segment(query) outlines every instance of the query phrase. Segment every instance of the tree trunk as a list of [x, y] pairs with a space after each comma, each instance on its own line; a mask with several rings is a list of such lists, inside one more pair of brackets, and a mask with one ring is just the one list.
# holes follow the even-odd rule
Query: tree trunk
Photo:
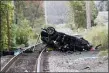
[[9, 17], [8, 6], [7, 7], [7, 18], [6, 16], [7, 20], [7, 31], [8, 43], [8, 50], [10, 50], [10, 30], [9, 21]]
[[[0, 12], [0, 48], [2, 48], [2, 36], [1, 33], [2, 35], [1, 30], [2, 32], [1, 27], [1, 10]], [[1, 2], [0, 0], [0, 4], [1, 6]]]
[[90, 1], [86, 1], [86, 14], [87, 24], [87, 28], [88, 30], [91, 26], [91, 10], [90, 5]]

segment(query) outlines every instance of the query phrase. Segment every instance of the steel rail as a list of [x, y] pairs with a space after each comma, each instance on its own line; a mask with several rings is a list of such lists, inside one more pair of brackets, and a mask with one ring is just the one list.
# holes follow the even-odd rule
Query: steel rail
[[1, 67], [1, 72], [6, 72], [6, 71], [13, 62], [21, 55], [21, 53], [17, 55], [10, 59], [6, 65], [4, 66], [3, 67], [2, 69]]
[[43, 66], [42, 65], [43, 60], [42, 57], [43, 59], [43, 54], [46, 49], [46, 46], [41, 52], [39, 56], [38, 55], [37, 64], [37, 68], [36, 72], [39, 73], [37, 72], [42, 72], [43, 67], [42, 69]]
[[31, 46], [24, 48], [24, 50], [19, 53], [19, 54], [10, 59], [6, 65], [4, 67], [3, 65], [3, 69], [2, 67], [0, 72], [6, 72], [11, 65], [17, 60], [20, 55], [22, 55], [23, 52], [27, 50], [32, 48], [33, 47], [34, 48], [38, 45], [42, 43], [39, 43], [33, 46]]

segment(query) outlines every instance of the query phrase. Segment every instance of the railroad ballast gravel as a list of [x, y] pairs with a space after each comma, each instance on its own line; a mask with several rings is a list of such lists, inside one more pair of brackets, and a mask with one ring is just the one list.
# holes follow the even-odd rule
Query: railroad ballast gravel
[[1, 69], [8, 63], [6, 62], [10, 62], [8, 61], [13, 57], [15, 56], [12, 55], [9, 55], [5, 56], [1, 56], [0, 59], [0, 63]]
[[57, 51], [52, 51], [50, 52], [49, 53], [48, 57], [49, 71], [52, 72], [108, 72], [108, 57], [99, 57], [97, 56], [98, 52], [94, 51], [96, 52], [82, 52], [82, 54], [76, 53], [70, 54], [72, 53], [65, 53]]
[[22, 55], [18, 57], [18, 59], [11, 65], [7, 71], [7, 72], [11, 73], [10, 72], [12, 73], [19, 72], [21, 73], [22, 72], [31, 72], [29, 73], [34, 72], [35, 69], [36, 71], [36, 67], [37, 59], [41, 50], [42, 48], [43, 50], [43, 44], [39, 44], [41, 45], [37, 45], [35, 48], [35, 51], [32, 53], [22, 53]]

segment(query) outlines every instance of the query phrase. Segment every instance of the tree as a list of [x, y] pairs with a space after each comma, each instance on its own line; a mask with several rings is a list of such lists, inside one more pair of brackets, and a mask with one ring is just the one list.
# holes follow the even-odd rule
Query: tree
[[[36, 4], [36, 2], [40, 2], [38, 1], [36, 1], [31, 4], [33, 8], [32, 11], [31, 8], [30, 3], [27, 5], [27, 3], [25, 3], [30, 1], [14, 1], [14, 4], [13, 1], [0, 1], [1, 5], [0, 3], [0, 12], [1, 10], [0, 17], [1, 15], [0, 24], [1, 22], [0, 27], [0, 49], [2, 50], [6, 49], [7, 50], [11, 50], [12, 47], [17, 47], [15, 46], [23, 44], [27, 45], [29, 40], [29, 39], [34, 37], [36, 32], [33, 31], [33, 28], [30, 27], [33, 27], [38, 24], [41, 25], [38, 23], [43, 23], [42, 20], [44, 19], [40, 19], [43, 17], [43, 12], [40, 12], [44, 9], [41, 8], [41, 3], [38, 3]], [[30, 21], [32, 18], [33, 16], [33, 26], [31, 26], [32, 21]], [[27, 11], [26, 11], [25, 7], [26, 9], [26, 6], [29, 6], [27, 9], [28, 9]], [[30, 12], [30, 14], [25, 15], [27, 12]], [[29, 17], [30, 19], [30, 20], [28, 19]], [[37, 5], [39, 6], [34, 6]], [[37, 28], [39, 28], [38, 26]], [[29, 11], [28, 10], [29, 10], [31, 11]], [[33, 14], [35, 15], [32, 15]]]
[[[70, 1], [70, 3], [72, 11], [72, 15], [74, 19], [73, 20], [76, 27], [77, 28], [82, 27], [87, 28], [86, 19], [86, 10], [85, 1]], [[92, 1], [90, 1], [91, 11], [91, 17], [92, 21], [91, 19], [92, 26], [96, 25], [94, 24], [94, 20], [97, 16], [98, 12], [96, 7], [95, 6], [94, 2]]]
[[[1, 30], [1, 7], [0, 8], [0, 47], [2, 47], [2, 40], [1, 35], [2, 37]], [[1, 6], [1, 1], [0, 0], [0, 4]]]
[[20, 25], [21, 21], [25, 19], [24, 18], [23, 11], [25, 7], [24, 2], [25, 1], [14, 1], [14, 18], [15, 24]]
[[[22, 20], [20, 25], [21, 26], [17, 25], [16, 30], [16, 44], [19, 45], [23, 44], [28, 45], [29, 38], [31, 37], [31, 33], [32, 35], [33, 33], [31, 26], [30, 28], [29, 21], [25, 19], [26, 20]], [[32, 37], [33, 37], [34, 36], [32, 36]]]
[[8, 9], [9, 9], [7, 5], [6, 15], [7, 15], [6, 19], [7, 23], [7, 31], [8, 43], [8, 49], [10, 49], [10, 42], [11, 44], [10, 39], [10, 29], [9, 18], [9, 14]]
[[12, 42], [11, 38], [14, 38], [10, 36], [13, 35], [11, 33], [11, 29], [13, 18], [13, 6], [12, 1], [1, 1], [0, 12], [1, 10], [1, 21], [0, 19], [1, 23], [1, 27], [0, 31], [1, 29], [1, 34], [0, 39], [1, 45], [0, 46], [2, 50], [5, 49], [10, 50], [11, 46], [10, 48], [11, 44], [11, 40]]
[[86, 1], [86, 14], [87, 24], [87, 28], [88, 30], [91, 26], [91, 10], [90, 5], [90, 1]]
[[99, 11], [108, 11], [108, 6], [109, 8], [108, 3], [109, 1], [107, 0], [102, 0], [98, 2], [97, 3], [97, 7]]
[[44, 23], [45, 20], [44, 19], [43, 2], [44, 1], [16, 1], [14, 2], [15, 8], [15, 23], [19, 25], [20, 25], [22, 20], [26, 20], [25, 19], [29, 21], [29, 25], [36, 31], [34, 32], [39, 32], [39, 28], [41, 28], [41, 27]]
[[[33, 28], [35, 28], [36, 23], [35, 22], [41, 18], [42, 18], [43, 22], [44, 20], [43, 21], [44, 16], [44, 12], [42, 6], [42, 1], [25, 1], [24, 5], [25, 4], [24, 12], [23, 13], [25, 18], [26, 16], [26, 19], [30, 21], [30, 26]], [[41, 21], [40, 23], [43, 24], [45, 24]], [[41, 24], [36, 24], [39, 25]]]

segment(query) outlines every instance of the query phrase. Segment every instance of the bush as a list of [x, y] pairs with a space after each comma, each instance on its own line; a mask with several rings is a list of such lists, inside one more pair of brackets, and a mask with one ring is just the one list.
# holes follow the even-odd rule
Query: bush
[[26, 20], [22, 20], [20, 25], [17, 26], [16, 37], [16, 44], [21, 45], [21, 44], [25, 44], [25, 46], [28, 46], [28, 39], [32, 37], [33, 36], [33, 32], [31, 27], [29, 26], [29, 22], [25, 19]]
[[88, 34], [83, 37], [88, 40], [90, 42], [95, 46], [100, 45], [98, 44], [102, 44], [101, 49], [103, 50], [108, 49], [108, 28], [105, 26], [94, 26], [96, 27], [92, 27], [91, 30], [90, 30], [86, 33]]

